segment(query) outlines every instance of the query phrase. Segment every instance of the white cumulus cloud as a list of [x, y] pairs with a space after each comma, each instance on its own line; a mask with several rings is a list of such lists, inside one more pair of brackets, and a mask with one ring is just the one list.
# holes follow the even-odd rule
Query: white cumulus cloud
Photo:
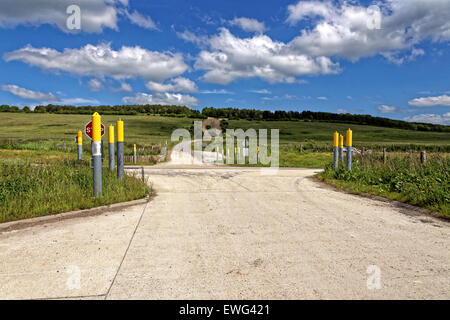
[[393, 113], [400, 112], [400, 110], [399, 108], [394, 106], [381, 105], [376, 108], [379, 112], [384, 114], [389, 113]]
[[195, 83], [189, 79], [181, 77], [177, 78], [171, 79], [169, 83], [165, 84], [157, 82], [150, 81], [145, 85], [150, 91], [155, 92], [197, 92], [197, 87]]
[[247, 32], [255, 32], [262, 33], [264, 32], [266, 28], [264, 23], [259, 21], [255, 19], [254, 19], [242, 17], [238, 18], [235, 18], [228, 23], [232, 26], [237, 26]]
[[145, 80], [160, 82], [172, 77], [177, 76], [185, 72], [188, 67], [185, 63], [182, 55], [178, 53], [163, 53], [154, 51], [150, 51], [139, 46], [131, 47], [124, 46], [117, 50], [112, 49], [109, 44], [93, 45], [89, 44], [79, 49], [66, 49], [59, 51], [49, 48], [35, 48], [29, 45], [21, 49], [7, 53], [3, 56], [6, 61], [20, 61], [40, 68], [46, 71], [64, 71], [75, 75], [100, 77], [107, 76], [117, 79], [124, 79], [140, 77]]
[[426, 39], [434, 41], [448, 41], [450, 37], [450, 2], [446, 0], [390, 0], [378, 3], [380, 11], [347, 1], [339, 2], [323, 1], [300, 1], [296, 4], [288, 7], [289, 14], [287, 21], [293, 25], [302, 20], [309, 19], [315, 23], [311, 29], [303, 29], [300, 35], [294, 39], [291, 44], [300, 53], [316, 56], [338, 56], [355, 61], [363, 57], [371, 56], [382, 53], [394, 62], [399, 63], [403, 62], [406, 58], [397, 57], [397, 53], [403, 50], [412, 50], [407, 59], [411, 60], [425, 53], [420, 49], [413, 49], [415, 45]]
[[441, 115], [437, 114], [421, 114], [408, 117], [404, 118], [405, 121], [414, 122], [424, 123], [428, 123], [444, 125], [450, 125], [450, 112], [448, 112]]
[[247, 78], [258, 77], [270, 82], [286, 82], [291, 83], [296, 81], [296, 76], [315, 74], [331, 74], [339, 72], [339, 66], [326, 57], [314, 57], [294, 52], [285, 44], [281, 42], [274, 41], [266, 35], [256, 35], [250, 38], [241, 39], [233, 35], [226, 28], [222, 28], [219, 34], [214, 36], [209, 39], [209, 50], [202, 50], [196, 60], [195, 65], [195, 69], [206, 70], [203, 79], [208, 82], [223, 84], [227, 84], [239, 78]]
[[162, 93], [150, 94], [142, 93], [138, 93], [134, 96], [128, 96], [123, 98], [122, 101], [127, 104], [134, 104], [141, 105], [150, 104], [169, 105], [173, 105], [194, 106], [198, 105], [198, 100], [194, 97], [187, 95], [172, 93]]
[[417, 98], [412, 100], [408, 102], [409, 105], [417, 107], [423, 107], [444, 106], [450, 106], [450, 96], [446, 95], [440, 95], [442, 96], [425, 97]]
[[10, 85], [2, 85], [2, 90], [12, 93], [12, 94], [24, 99], [46, 101], [59, 101], [59, 99], [52, 93], [44, 93], [37, 91], [30, 90], [16, 85], [8, 84]]

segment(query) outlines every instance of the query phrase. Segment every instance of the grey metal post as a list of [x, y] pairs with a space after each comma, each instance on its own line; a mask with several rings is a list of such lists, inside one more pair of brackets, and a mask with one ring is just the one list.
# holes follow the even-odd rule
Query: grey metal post
[[92, 144], [92, 152], [93, 174], [93, 192], [95, 197], [101, 197], [102, 195], [102, 170], [101, 147], [101, 141], [93, 141]]
[[99, 141], [102, 143], [100, 143], [101, 147], [101, 158], [103, 164], [104, 155], [103, 140]]
[[333, 168], [335, 171], [338, 167], [338, 164], [339, 160], [338, 156], [339, 150], [338, 152], [338, 147], [333, 147]]
[[347, 146], [346, 149], [347, 149], [346, 160], [346, 166], [348, 170], [351, 170], [352, 168], [352, 148], [351, 146]]
[[114, 154], [115, 152], [114, 143], [109, 142], [109, 167], [110, 171], [114, 171]]
[[339, 157], [341, 162], [344, 163], [344, 150], [343, 148], [339, 148]]
[[122, 179], [124, 175], [124, 142], [122, 141], [118, 141], [117, 144], [117, 175], [119, 179]]
[[383, 163], [386, 163], [387, 159], [386, 150], [386, 148], [383, 148]]
[[135, 165], [137, 161], [136, 148], [134, 144], [133, 151], [133, 162]]
[[82, 145], [77, 145], [77, 149], [78, 159], [80, 162], [82, 159]]

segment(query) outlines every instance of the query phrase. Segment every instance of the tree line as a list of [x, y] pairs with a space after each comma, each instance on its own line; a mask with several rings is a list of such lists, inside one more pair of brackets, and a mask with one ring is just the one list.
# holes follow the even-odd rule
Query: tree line
[[68, 106], [54, 105], [50, 104], [45, 106], [37, 106], [32, 110], [26, 106], [22, 109], [15, 106], [3, 105], [0, 106], [0, 112], [50, 113], [69, 114], [91, 114], [95, 112], [112, 115], [136, 115], [140, 114], [155, 115], [174, 117], [185, 117], [199, 119], [203, 119], [209, 117], [231, 120], [287, 121], [313, 121], [336, 122], [404, 129], [408, 130], [421, 131], [450, 132], [450, 126], [421, 123], [416, 123], [366, 115], [343, 113], [338, 114], [329, 112], [295, 111], [285, 111], [281, 110], [273, 111], [253, 109], [221, 108], [205, 107], [201, 111], [191, 109], [185, 106], [165, 105], [141, 105], [89, 106]]

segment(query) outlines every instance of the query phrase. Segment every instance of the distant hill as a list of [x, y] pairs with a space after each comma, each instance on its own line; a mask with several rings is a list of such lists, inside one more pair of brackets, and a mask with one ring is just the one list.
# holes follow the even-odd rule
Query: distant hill
[[276, 110], [278, 111], [271, 111], [254, 109], [220, 108], [206, 107], [200, 111], [191, 109], [185, 106], [147, 105], [126, 105], [104, 106], [63, 106], [50, 104], [46, 106], [36, 106], [33, 111], [26, 107], [20, 110], [17, 106], [0, 105], [0, 112], [50, 113], [67, 114], [89, 114], [96, 112], [107, 115], [118, 115], [157, 114], [162, 116], [204, 119], [208, 117], [221, 118], [232, 120], [237, 120], [282, 121], [320, 121], [359, 124], [418, 131], [450, 132], [450, 126], [439, 125], [423, 123], [416, 123], [390, 119], [381, 117], [374, 117], [370, 115], [364, 115], [323, 112], [302, 111], [304, 112]]

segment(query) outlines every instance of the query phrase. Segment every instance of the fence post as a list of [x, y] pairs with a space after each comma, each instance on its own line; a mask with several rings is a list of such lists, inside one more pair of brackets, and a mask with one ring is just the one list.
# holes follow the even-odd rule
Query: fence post
[[426, 164], [427, 158], [426, 151], [424, 150], [425, 151], [421, 151], [420, 156], [420, 160], [422, 164]]
[[122, 179], [124, 175], [124, 125], [123, 121], [119, 119], [116, 124], [117, 132], [117, 178]]
[[387, 161], [386, 148], [383, 148], [383, 163], [385, 164]]
[[347, 169], [350, 170], [352, 169], [352, 130], [349, 128], [346, 133], [346, 148], [347, 146], [346, 165]]
[[338, 157], [339, 149], [338, 151], [339, 139], [339, 133], [336, 131], [333, 135], [333, 168], [335, 171], [338, 167], [338, 163], [339, 161]]
[[83, 144], [82, 143], [82, 131], [78, 131], [77, 134], [77, 149], [78, 161], [81, 161], [82, 159]]
[[344, 145], [344, 140], [342, 135], [339, 135], [339, 157], [341, 162], [344, 163], [344, 153], [343, 149]]
[[111, 125], [109, 127], [109, 167], [110, 171], [114, 171], [114, 156], [115, 152], [114, 143], [114, 127], [115, 126]]
[[92, 116], [92, 145], [93, 179], [93, 192], [94, 196], [98, 198], [102, 196], [102, 161], [101, 156], [102, 158], [101, 147], [101, 117], [96, 111]]
[[136, 150], [136, 144], [134, 144], [133, 147], [133, 162], [135, 165], [137, 161]]

